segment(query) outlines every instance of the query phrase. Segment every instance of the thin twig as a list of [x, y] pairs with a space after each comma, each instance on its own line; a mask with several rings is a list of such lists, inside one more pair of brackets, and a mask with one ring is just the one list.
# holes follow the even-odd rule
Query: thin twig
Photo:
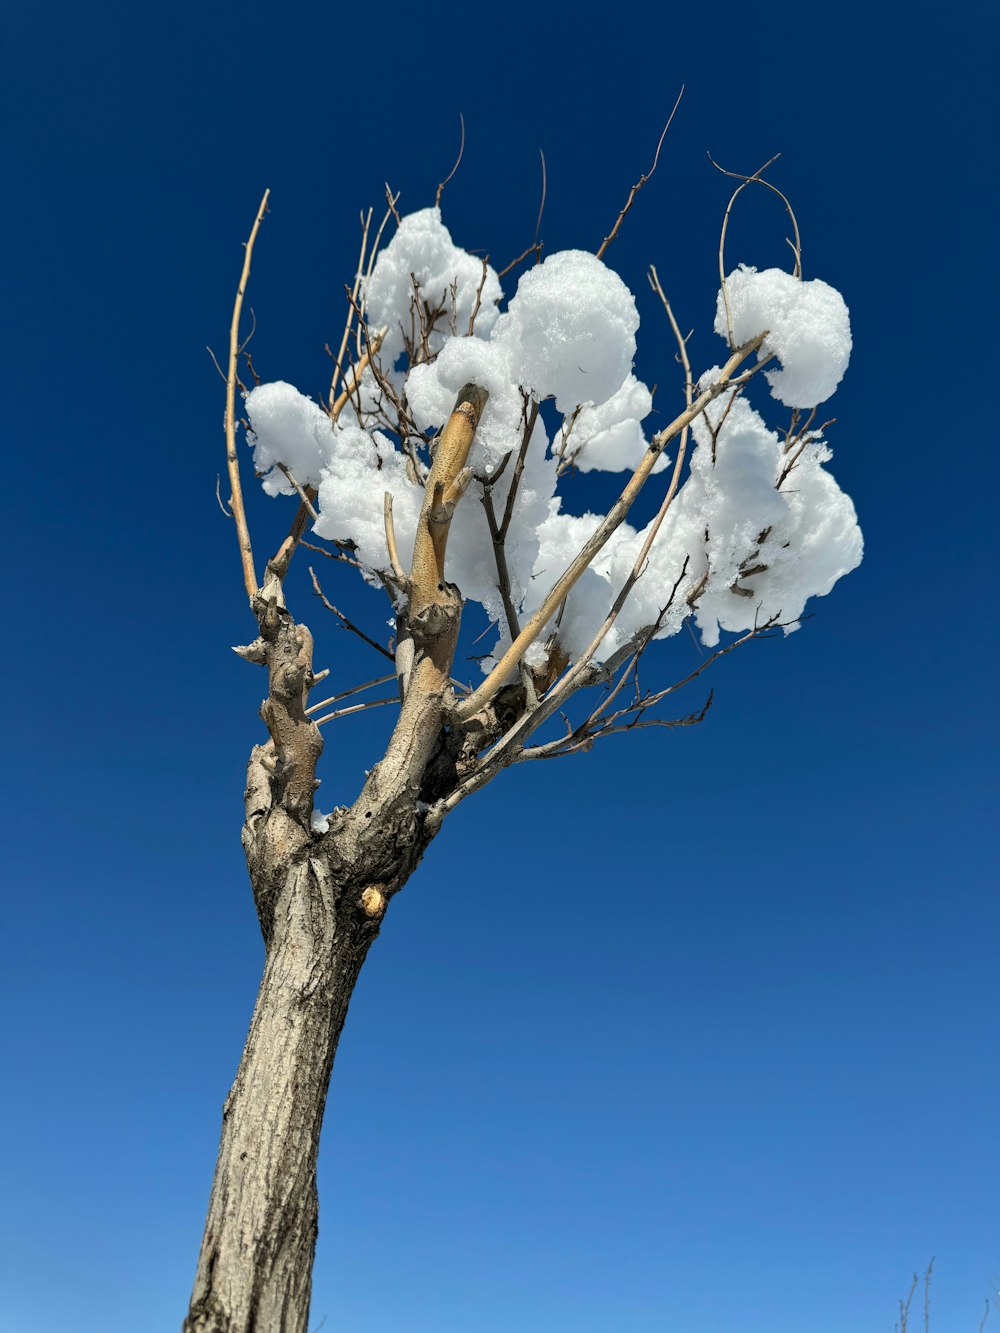
[[245, 256], [240, 280], [235, 299], [230, 331], [228, 371], [226, 386], [225, 426], [227, 462], [231, 491], [230, 504], [236, 524], [245, 586], [248, 597], [252, 603], [258, 591], [251, 544], [244, 506], [239, 471], [235, 429], [235, 397], [237, 378], [237, 359], [239, 347], [239, 325], [245, 291], [249, 277], [253, 248], [269, 199], [269, 189], [265, 189], [249, 238], [245, 246]]
[[259, 387], [262, 382], [261, 377], [256, 370], [251, 355], [247, 350], [242, 353], [247, 367], [255, 383], [255, 387]]
[[[409, 422], [409, 418], [394, 388], [382, 373], [377, 355], [373, 351], [376, 339], [370, 330], [362, 307], [357, 304], [349, 289], [345, 287], [345, 291], [358, 316], [359, 322], [359, 331], [364, 333], [366, 349], [369, 353], [367, 364], [371, 369], [379, 390], [390, 403], [398, 415], [397, 427], [401, 436]], [[360, 363], [353, 373], [355, 387], [359, 383], [361, 370]]]
[[633, 640], [635, 648], [620, 678], [603, 701], [591, 713], [583, 725], [588, 728], [609, 708], [628, 681], [634, 675], [636, 695], [639, 696], [638, 665], [642, 656], [657, 633], [668, 611], [673, 604], [679, 587], [686, 575], [691, 558], [687, 554], [666, 602], [653, 624], [639, 631]]
[[301, 540], [309, 517], [317, 518], [313, 504], [318, 492], [312, 487], [307, 487], [301, 492], [302, 500], [292, 522], [288, 535], [275, 555], [268, 565], [269, 571], [280, 581], [284, 580], [296, 549]]
[[540, 205], [536, 223], [534, 238], [534, 247], [536, 254], [536, 264], [541, 248], [539, 242], [540, 229], [546, 201], [547, 191], [547, 171], [544, 151], [539, 147], [542, 177], [542, 185]]
[[503, 605], [509, 634], [512, 641], [517, 638], [520, 631], [517, 614], [512, 599], [509, 572], [507, 564], [504, 540], [497, 523], [493, 501], [491, 485], [484, 485], [482, 500], [492, 541], [497, 572], [498, 587]]
[[525, 250], [498, 273], [498, 280], [504, 277], [526, 259], [528, 255], [540, 251], [541, 247], [534, 243], [525, 249]]
[[[349, 305], [341, 342], [335, 363], [328, 399], [332, 404], [337, 386], [338, 378], [343, 378], [343, 360], [347, 347], [353, 320], [353, 306]], [[361, 214], [362, 236], [359, 258], [352, 293], [355, 299], [358, 295], [364, 270], [368, 235], [373, 210], [369, 208], [367, 215]]]
[[488, 274], [488, 264], [489, 256], [488, 254], [483, 257], [482, 264], [483, 269], [481, 279], [477, 289], [474, 306], [470, 315], [466, 336], [470, 337], [474, 336], [474, 327], [481, 305], [483, 291], [485, 286]]
[[216, 368], [223, 383], [227, 383], [227, 378], [218, 361], [213, 350], [210, 346], [206, 346], [206, 349]]
[[321, 600], [326, 608], [337, 617], [343, 627], [354, 633], [378, 652], [395, 664], [394, 654], [374, 640], [358, 627], [326, 598], [313, 569], [309, 566], [309, 571], [313, 586], [314, 592]]
[[529, 409], [525, 403], [525, 423], [518, 455], [506, 500], [503, 518], [499, 528], [499, 536], [501, 541], [505, 540], [511, 524], [515, 502], [525, 464], [526, 456], [539, 414], [539, 404], [537, 400], [533, 400]]
[[298, 494], [302, 504], [305, 508], [308, 515], [314, 522], [318, 520], [318, 515], [312, 503], [312, 499], [315, 498], [315, 490], [311, 497], [307, 491], [296, 479], [287, 466], [280, 462], [275, 464]]
[[301, 538], [299, 544], [305, 548], [321, 555], [329, 559], [346, 563], [358, 569], [362, 568], [361, 562], [351, 556], [348, 551], [356, 549], [353, 543], [344, 540], [334, 539], [329, 539], [337, 549], [332, 551]]
[[741, 180], [741, 184], [732, 195], [726, 208], [721, 229], [718, 260], [721, 285], [726, 313], [729, 346], [733, 347], [733, 335], [732, 320], [726, 281], [724, 250], [730, 215], [734, 204], [740, 193], [749, 185], [756, 182], [765, 186], [782, 199], [791, 219], [796, 239], [792, 247], [796, 257], [794, 276], [800, 280], [802, 276], [801, 253], [801, 244], [797, 222], [789, 201], [782, 192], [762, 177], [762, 173], [779, 158], [781, 154], [776, 154], [750, 176], [728, 171], [715, 162], [709, 152], [708, 157], [713, 166], [724, 175]]
[[227, 508], [221, 497], [220, 489], [221, 483], [221, 475], [217, 473], [217, 479], [215, 491], [217, 501], [224, 516], [231, 519], [233, 516], [231, 509]]
[[336, 400], [332, 402], [329, 411], [329, 415], [332, 421], [336, 422], [353, 395], [359, 393], [361, 376], [370, 363], [373, 356], [378, 354], [389, 328], [385, 326], [376, 331], [357, 364], [352, 371], [352, 380], [350, 385], [346, 385]]
[[661, 147], [684, 93], [683, 84], [658, 142], [652, 165], [647, 173], [644, 173], [632, 187], [625, 205], [621, 211], [610, 233], [605, 238], [596, 254], [597, 259], [602, 259], [609, 245], [616, 237], [625, 217], [630, 210], [638, 193], [655, 172], [658, 162]]
[[351, 687], [312, 705], [305, 710], [307, 716], [343, 699], [377, 686], [396, 679], [395, 673], [390, 673]]
[[[744, 176], [740, 173], [727, 171], [714, 161], [709, 153], [709, 159], [714, 167], [723, 174], [731, 178], [743, 180], [744, 184], [749, 184], [755, 181], [770, 190], [783, 202], [794, 230], [795, 238], [794, 243], [790, 238], [785, 238], [796, 258], [794, 276], [802, 279], [802, 265], [801, 260], [802, 250], [800, 234], [797, 220], [789, 200], [780, 189], [761, 177], [759, 172], [750, 177]], [[772, 163], [767, 163], [760, 171], [764, 170]], [[777, 156], [770, 161], [777, 160]]]
[[[781, 622], [775, 617], [759, 625], [754, 627], [735, 640], [715, 651], [682, 679], [663, 689], [646, 696], [643, 707], [647, 708], [655, 706], [669, 695], [678, 691], [690, 683], [717, 661], [743, 645], [756, 639], [772, 637], [771, 631], [784, 627], [789, 622]], [[609, 716], [609, 720], [621, 716], [620, 712]]]
[[918, 1275], [914, 1273], [911, 1286], [904, 1305], [902, 1298], [899, 1302], [900, 1314], [900, 1318], [899, 1333], [907, 1333], [908, 1319], [911, 1304], [918, 1282]]
[[640, 716], [628, 723], [602, 726], [598, 730], [580, 735], [578, 739], [572, 740], [566, 737], [541, 745], [525, 747], [517, 756], [518, 762], [555, 758], [590, 749], [595, 741], [611, 735], [652, 727], [676, 728], [697, 725], [703, 721], [714, 699], [714, 693], [710, 692], [704, 706], [682, 718], [672, 719], [644, 718]]
[[542, 185], [540, 206], [536, 222], [534, 240], [525, 250], [498, 273], [498, 278], [502, 279], [532, 253], [536, 255], [536, 265], [539, 261], [540, 254], [543, 247], [538, 238], [546, 201], [547, 185], [547, 175], [545, 158], [543, 150], [539, 149], [542, 173]]
[[399, 694], [394, 694], [334, 711], [322, 717], [313, 719], [315, 726], [321, 726], [328, 722], [372, 708], [390, 704], [400, 704]]
[[446, 178], [442, 181], [438, 185], [435, 197], [435, 207], [439, 207], [443, 191], [445, 187], [455, 175], [461, 162], [464, 151], [465, 143], [465, 130], [464, 117], [460, 111], [461, 139], [460, 146], [457, 158], [451, 170]]
[[930, 1282], [934, 1263], [934, 1257], [932, 1257], [929, 1263], [924, 1276], [924, 1333], [929, 1333]]
[[[365, 283], [370, 279], [379, 253], [382, 236], [390, 216], [395, 217], [398, 226], [400, 219], [395, 206], [400, 196], [398, 191], [395, 196], [387, 194], [387, 208], [376, 234], [375, 240], [369, 255], [368, 266], [365, 275]], [[364, 308], [364, 300], [361, 307]]]
[[[685, 399], [686, 405], [689, 409], [693, 400], [694, 382], [685, 339], [682, 335], [674, 314], [660, 282], [656, 268], [651, 265], [649, 272], [650, 283], [662, 302], [678, 346], [678, 355], [685, 374]], [[679, 456], [685, 452], [690, 426], [685, 426], [681, 433], [679, 449]]]

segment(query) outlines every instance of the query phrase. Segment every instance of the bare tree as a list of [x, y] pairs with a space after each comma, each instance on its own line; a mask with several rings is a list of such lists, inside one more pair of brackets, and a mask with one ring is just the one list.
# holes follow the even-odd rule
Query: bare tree
[[[440, 434], [429, 428], [413, 405], [418, 383], [488, 346], [479, 329], [498, 315], [498, 279], [533, 257], [516, 301], [539, 307], [590, 279], [620, 283], [602, 261], [649, 172], [640, 179], [597, 254], [542, 264], [539, 238], [499, 275], [482, 259], [477, 283], [460, 274], [434, 291], [414, 264], [407, 299], [374, 329], [372, 307], [382, 260], [393, 250], [394, 273], [407, 271], [407, 225], [388, 191], [385, 218], [373, 235], [371, 211], [362, 217], [362, 248], [327, 402], [307, 409], [325, 421], [310, 428], [326, 449], [370, 450], [366, 505], [379, 513], [380, 547], [336, 530], [337, 476], [297, 468], [295, 447], [268, 446], [267, 426], [239, 375], [244, 362], [253, 371], [239, 328], [253, 250], [269, 200], [266, 192], [248, 240], [230, 327], [224, 416], [231, 506], [256, 638], [236, 652], [267, 671], [267, 695], [260, 709], [268, 737], [253, 747], [248, 764], [242, 839], [266, 951], [263, 975], [239, 1069], [223, 1109], [222, 1139], [185, 1333], [302, 1333], [307, 1324], [317, 1223], [316, 1157], [330, 1074], [352, 991], [393, 896], [405, 885], [450, 812], [509, 765], [573, 754], [612, 734], [647, 726], [685, 726], [701, 721], [708, 703], [681, 717], [663, 717], [657, 708], [732, 648], [796, 624], [802, 607], [779, 604], [803, 554], [799, 489], [787, 485], [792, 475], [818, 474], [827, 454], [806, 395], [799, 394], [784, 435], [768, 434], [767, 504], [799, 516], [785, 524], [721, 512], [723, 464], [763, 430], [740, 406], [746, 385], [765, 367], [786, 377], [795, 371], [795, 331], [752, 328], [754, 305], [725, 269], [719, 319], [730, 348], [723, 365], [696, 381], [686, 344], [654, 268], [649, 277], [676, 338], [683, 406], [648, 442], [627, 412], [611, 425], [639, 443], [619, 495], [562, 568], [532, 572], [522, 548], [512, 557], [531, 468], [545, 467], [553, 485], [608, 445], [598, 409], [615, 395], [573, 404], [534, 373], [516, 314], [513, 300], [495, 365], [508, 368], [515, 415], [494, 380], [491, 447], [474, 447], [492, 405], [489, 384], [473, 376], [459, 388]], [[392, 645], [366, 634], [328, 600], [313, 569], [312, 586], [341, 625], [357, 632], [386, 662], [380, 675], [310, 705], [311, 692], [328, 673], [314, 670], [313, 636], [286, 603], [286, 578], [301, 544], [382, 584], [397, 620]], [[320, 816], [313, 807], [324, 724], [375, 705], [399, 707], [391, 738], [351, 805]], [[447, 552], [457, 514], [465, 513], [488, 558], [498, 642], [477, 687], [453, 678], [466, 589]], [[258, 576], [239, 478], [237, 399], [244, 392], [258, 468], [299, 503], [287, 533]], [[649, 690], [640, 686], [639, 665], [651, 644], [701, 613], [703, 632], [743, 626], [681, 680]], [[626, 524], [635, 500], [659, 472], [667, 477], [655, 518], [639, 532]], [[547, 451], [539, 402], [554, 394], [563, 424]], [[425, 209], [421, 223], [444, 246], [440, 215]], [[656, 563], [673, 517], [682, 537]], [[310, 522], [332, 540], [321, 547], [304, 539]], [[794, 273], [781, 278], [803, 285], [797, 227]], [[638, 588], [656, 612], [633, 612]], [[411, 505], [405, 533], [399, 523], [400, 497]], [[354, 697], [389, 683], [378, 698]], [[768, 591], [769, 570], [786, 578]]]

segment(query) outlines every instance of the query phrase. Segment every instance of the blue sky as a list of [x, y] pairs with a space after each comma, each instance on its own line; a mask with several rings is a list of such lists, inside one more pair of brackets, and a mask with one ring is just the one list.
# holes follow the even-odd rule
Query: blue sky
[[[380, 201], [387, 178], [409, 209], [425, 206], [454, 159], [459, 110], [467, 124], [466, 156], [443, 201], [456, 240], [507, 262], [533, 238], [541, 146], [548, 162], [545, 247], [596, 248], [649, 157], [681, 82], [687, 91], [654, 176], [607, 257], [637, 292], [654, 261], [702, 366], [712, 361], [717, 231], [729, 192], [704, 155], [747, 172], [780, 150], [773, 178], [794, 199], [808, 272], [841, 288], [852, 311], [855, 357], [836, 400], [835, 475], [858, 503], [867, 558], [789, 641], [758, 644], [721, 662], [706, 724], [683, 732], [640, 732], [575, 759], [512, 771], [459, 811], [391, 911], [356, 993], [336, 1067], [320, 1168], [321, 1223], [312, 1324], [345, 1333], [881, 1333], [912, 1273], [936, 1255], [932, 1333], [973, 1331], [1000, 1278], [996, 860], [994, 248], [997, 18], [984, 5], [792, 7], [660, 8], [653, 14], [540, 4], [501, 10], [157, 5], [25, 6], [5, 18], [3, 277], [8, 584], [4, 801], [8, 812], [0, 1325], [14, 1333], [151, 1333], [179, 1327], [193, 1274], [224, 1096], [237, 1063], [262, 955], [239, 843], [243, 765], [259, 726], [260, 678], [227, 648], [250, 634], [233, 535], [214, 502], [222, 456], [222, 389], [204, 348], [223, 349], [243, 240], [265, 184], [273, 194], [253, 273], [257, 365], [266, 376], [320, 389], [356, 256], [358, 210]], [[327, 741], [324, 791], [345, 800], [378, 755], [385, 719], [347, 719]], [[784, 218], [762, 191], [733, 221], [730, 255], [760, 265], [784, 262]], [[333, 627], [300, 579], [292, 594], [337, 682], [374, 674], [365, 650]], [[663, 317], [643, 294], [640, 373], [651, 382], [676, 374]], [[333, 581], [338, 597], [376, 630], [386, 613], [372, 594]], [[689, 671], [697, 651], [684, 635], [656, 660], [664, 678]], [[286, 517], [255, 494], [250, 517], [264, 547]]]

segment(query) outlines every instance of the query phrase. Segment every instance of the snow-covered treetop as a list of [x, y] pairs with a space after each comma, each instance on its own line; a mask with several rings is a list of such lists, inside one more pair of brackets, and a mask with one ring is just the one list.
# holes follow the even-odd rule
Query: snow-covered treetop
[[[451, 520], [445, 571], [465, 600], [480, 603], [496, 627], [487, 674], [601, 525], [603, 515], [566, 513], [558, 483], [572, 471], [631, 474], [648, 459], [666, 501], [656, 519], [640, 530], [621, 520], [609, 530], [523, 658], [537, 670], [549, 659], [605, 661], [643, 632], [669, 637], [692, 615], [706, 644], [769, 622], [793, 629], [809, 598], [824, 595], [862, 559], [862, 540], [852, 503], [826, 468], [831, 456], [813, 410], [836, 390], [852, 350], [848, 311], [840, 294], [823, 282], [740, 266], [719, 294], [715, 327], [730, 352], [767, 333], [758, 351], [773, 398], [794, 411], [779, 431], [770, 427], [745, 397], [746, 367], [722, 385], [718, 368], [705, 373], [691, 391], [715, 394], [675, 444], [688, 455], [679, 472], [643, 425], [653, 405], [650, 390], [632, 373], [640, 320], [634, 297], [619, 275], [592, 254], [573, 250], [556, 253], [525, 272], [507, 300], [493, 268], [455, 245], [436, 207], [406, 216], [357, 290], [365, 325], [354, 362], [381, 337], [379, 348], [355, 379], [345, 366], [341, 399], [323, 407], [284, 382], [263, 383], [245, 396], [254, 462], [268, 494], [316, 493], [317, 535], [352, 545], [356, 559], [405, 605], [405, 590], [392, 577], [383, 499], [389, 493], [400, 562], [408, 570], [435, 442], [464, 384], [489, 392], [468, 462], [473, 477]], [[550, 442], [537, 406], [551, 398], [561, 421]], [[489, 514], [505, 522], [501, 570]], [[606, 623], [620, 593], [631, 583], [630, 593]]]

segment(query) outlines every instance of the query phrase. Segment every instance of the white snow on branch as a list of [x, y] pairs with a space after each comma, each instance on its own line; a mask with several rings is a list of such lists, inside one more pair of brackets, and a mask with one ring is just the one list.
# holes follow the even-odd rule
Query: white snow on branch
[[[393, 520], [402, 565], [409, 568], [424, 492], [419, 479], [462, 386], [472, 381], [490, 392], [469, 461], [474, 476], [450, 524], [446, 569], [467, 601], [479, 603], [497, 627], [483, 670], [512, 639], [486, 508], [502, 523], [511, 486], [518, 480], [503, 547], [510, 605], [522, 626], [600, 523], [599, 515], [565, 513], [557, 485], [560, 462], [582, 472], [632, 472], [650, 447], [642, 424], [651, 411], [651, 392], [632, 372], [639, 318], [634, 298], [620, 277], [589, 253], [560, 251], [524, 274], [505, 314], [497, 313], [502, 293], [495, 272], [454, 244], [436, 208], [406, 217], [376, 263], [365, 294], [369, 322], [390, 328], [381, 355], [336, 425], [320, 407], [287, 383], [262, 384], [245, 398], [255, 465], [269, 494], [294, 492], [277, 464], [285, 465], [300, 485], [318, 488], [316, 534], [353, 543], [367, 572], [390, 568], [382, 508], [385, 491], [393, 496]], [[719, 396], [693, 424], [686, 474], [643, 562], [639, 577], [594, 658], [601, 662], [649, 626], [667, 638], [693, 617], [706, 646], [775, 619], [793, 629], [810, 598], [823, 595], [862, 559], [862, 539], [853, 505], [827, 470], [831, 450], [815, 430], [774, 431], [749, 403], [752, 385]], [[794, 408], [809, 408], [832, 395], [847, 365], [852, 343], [847, 308], [840, 294], [823, 282], [741, 267], [725, 281], [735, 342], [741, 343], [768, 329], [761, 355], [773, 354], [780, 365], [766, 372], [774, 398]], [[580, 578], [531, 652], [540, 662], [553, 643], [573, 661], [588, 648], [626, 582], [652, 529], [620, 525]], [[537, 404], [551, 397], [564, 420], [550, 448]], [[725, 298], [719, 292], [714, 329], [728, 338]], [[659, 504], [666, 477], [646, 487]], [[718, 368], [701, 376], [701, 388], [718, 378]], [[474, 337], [467, 324], [479, 300]], [[522, 455], [528, 421], [534, 428]]]
[[382, 250], [364, 292], [366, 315], [370, 329], [386, 326], [388, 330], [382, 349], [382, 361], [389, 370], [394, 370], [408, 338], [412, 343], [422, 336], [417, 300], [425, 304], [423, 316], [426, 323], [436, 313], [428, 339], [431, 354], [440, 350], [448, 336], [465, 334], [482, 287], [474, 331], [481, 337], [487, 337], [498, 319], [497, 303], [503, 294], [496, 272], [488, 266], [484, 280], [482, 260], [455, 246], [441, 219], [440, 208], [433, 207], [405, 216], [389, 244]]
[[329, 416], [314, 402], [288, 383], [276, 381], [261, 385], [249, 392], [245, 399], [245, 410], [251, 427], [247, 437], [254, 449], [254, 467], [263, 479], [263, 488], [269, 495], [294, 494], [295, 490], [277, 465], [284, 464], [301, 486], [318, 487], [321, 473], [333, 446], [334, 433]]
[[407, 566], [411, 560], [418, 518], [423, 498], [422, 489], [410, 481], [405, 457], [385, 435], [349, 424], [334, 434], [333, 445], [320, 479], [318, 500], [319, 518], [315, 526], [317, 535], [333, 540], [353, 540], [357, 546], [357, 556], [364, 565], [374, 570], [388, 570], [389, 562], [383, 513], [384, 496], [387, 491], [393, 495], [393, 516], [400, 557]]
[[410, 371], [406, 381], [406, 392], [409, 409], [417, 427], [424, 431], [443, 427], [454, 407], [458, 390], [471, 381], [488, 390], [489, 397], [478, 427], [471, 465], [477, 471], [496, 468], [505, 453], [518, 448], [525, 400], [513, 380], [508, 359], [495, 342], [465, 337], [448, 339], [434, 362], [418, 364]]
[[[602, 404], [586, 403], [567, 419], [553, 442], [553, 451], [569, 460], [580, 472], [601, 471], [614, 472], [633, 471], [649, 447], [641, 423], [652, 410], [652, 396], [648, 388], [630, 372], [619, 389]], [[662, 471], [671, 461], [664, 453], [653, 471]]]
[[640, 324], [634, 298], [620, 277], [589, 252], [563, 250], [523, 275], [506, 314], [500, 318], [494, 337], [507, 351], [514, 380], [540, 398], [554, 396], [558, 410], [565, 415], [580, 403], [602, 404], [621, 387], [631, 368], [636, 349], [635, 334]]
[[720, 289], [714, 330], [724, 337], [728, 336], [725, 300], [728, 296], [734, 343], [739, 346], [765, 330], [770, 331], [759, 355], [775, 354], [782, 369], [765, 371], [773, 396], [789, 407], [811, 408], [831, 397], [845, 373], [852, 347], [848, 309], [840, 293], [820, 279], [804, 281], [776, 268], [760, 272], [743, 264], [726, 279], [725, 297]]

